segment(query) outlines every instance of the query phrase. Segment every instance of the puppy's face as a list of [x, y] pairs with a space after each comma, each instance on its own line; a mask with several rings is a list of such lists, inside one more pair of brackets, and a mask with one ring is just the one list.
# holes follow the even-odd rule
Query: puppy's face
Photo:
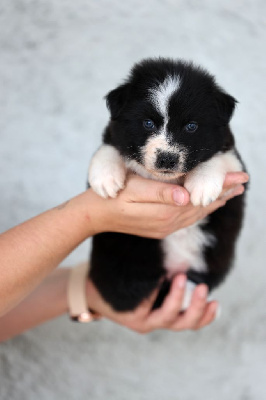
[[213, 77], [206, 72], [189, 64], [164, 60], [148, 60], [136, 65], [126, 83], [111, 92], [107, 96], [107, 103], [111, 112], [110, 135], [111, 142], [127, 160], [132, 168], [136, 170], [143, 168], [150, 174], [161, 180], [172, 180], [190, 171], [201, 162], [207, 160], [222, 149], [226, 139], [227, 127], [235, 106], [235, 99], [224, 92], [215, 84]]

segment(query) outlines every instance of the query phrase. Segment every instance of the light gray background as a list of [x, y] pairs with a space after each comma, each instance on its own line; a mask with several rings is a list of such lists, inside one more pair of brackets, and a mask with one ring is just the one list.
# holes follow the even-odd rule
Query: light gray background
[[[41, 0], [0, 0], [0, 188], [0, 230], [3, 231], [57, 204], [82, 191], [85, 186], [87, 167], [92, 154], [100, 143], [101, 133], [108, 117], [103, 96], [123, 79], [134, 62], [148, 56], [161, 56], [180, 57], [200, 63], [217, 76], [219, 83], [240, 101], [232, 124], [240, 151], [252, 176], [248, 198], [247, 219], [239, 243], [235, 269], [226, 283], [216, 294], [224, 309], [221, 319], [200, 332], [173, 333], [161, 331], [143, 337], [106, 321], [84, 326], [70, 323], [66, 316], [46, 324], [1, 345], [0, 350], [0, 400], [106, 399], [111, 400], [175, 399], [180, 400], [208, 399], [261, 400], [266, 398], [265, 368], [266, 350], [265, 230], [264, 215], [265, 187], [265, 102], [266, 98], [265, 75], [266, 4], [264, 0], [204, 0], [200, 1], [148, 0], [90, 0]], [[87, 258], [88, 242], [64, 261], [66, 266]]]

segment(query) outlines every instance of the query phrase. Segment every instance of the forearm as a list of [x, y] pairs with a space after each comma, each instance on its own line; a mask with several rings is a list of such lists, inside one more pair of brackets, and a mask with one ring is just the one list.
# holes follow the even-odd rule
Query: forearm
[[[168, 295], [163, 305], [160, 309], [153, 310], [152, 308], [157, 292], [156, 290], [149, 299], [146, 299], [134, 312], [116, 312], [104, 301], [90, 280], [87, 281], [87, 296], [88, 306], [98, 311], [101, 315], [138, 332], [145, 333], [149, 332], [155, 329], [169, 329], [177, 331], [187, 329], [198, 329], [208, 324], [215, 318], [217, 306], [217, 302], [206, 303], [206, 294], [207, 290], [201, 284], [196, 288], [191, 305], [185, 313], [180, 314], [180, 310], [182, 305], [185, 285], [185, 276], [180, 275], [175, 277]], [[19, 334], [40, 324], [57, 317], [67, 312], [68, 308], [67, 295], [67, 289], [70, 269], [62, 268], [54, 271], [25, 299], [18, 305], [0, 319], [0, 342], [7, 340]]]
[[10, 311], [0, 318], [0, 342], [11, 338], [23, 332], [47, 321], [57, 317], [67, 312], [68, 307], [67, 302], [67, 284], [70, 270], [67, 268], [60, 268], [53, 272], [25, 299]]
[[63, 205], [50, 210], [0, 235], [0, 253], [1, 257], [0, 272], [0, 316], [5, 313], [17, 304], [37, 286], [69, 253], [83, 241], [94, 233], [93, 223], [92, 223], [89, 210], [94, 214], [94, 205], [95, 201], [91, 201], [91, 192], [89, 191], [79, 195]]

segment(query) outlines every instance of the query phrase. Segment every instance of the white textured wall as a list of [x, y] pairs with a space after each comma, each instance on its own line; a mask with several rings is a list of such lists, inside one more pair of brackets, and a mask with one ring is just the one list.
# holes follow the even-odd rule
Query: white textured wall
[[[220, 320], [202, 331], [177, 333], [156, 332], [147, 336], [140, 336], [106, 321], [84, 326], [70, 323], [65, 316], [1, 345], [0, 350], [0, 400], [42, 400], [69, 399], [140, 400], [153, 399], [181, 400], [208, 399], [261, 400], [266, 398], [265, 369], [266, 350], [265, 239], [264, 205], [265, 199], [265, 130], [266, 86], [265, 82], [266, 4], [264, 0], [201, 0], [126, 0], [77, 0], [73, 1], [39, 0], [0, 0], [0, 231], [4, 230], [76, 194], [85, 188], [86, 172], [90, 157], [100, 142], [102, 130], [108, 117], [102, 97], [123, 79], [134, 62], [148, 56], [165, 56], [186, 58], [201, 64], [217, 75], [219, 83], [240, 101], [232, 124], [240, 151], [246, 162], [251, 175], [246, 224], [239, 243], [235, 270], [216, 296], [222, 302], [223, 314]], [[87, 257], [87, 242], [64, 263], [75, 263]]]

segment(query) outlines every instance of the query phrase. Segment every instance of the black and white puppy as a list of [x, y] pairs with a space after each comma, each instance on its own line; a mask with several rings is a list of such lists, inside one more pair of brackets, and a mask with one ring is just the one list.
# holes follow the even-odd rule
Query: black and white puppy
[[[107, 95], [107, 105], [111, 114], [111, 119], [104, 132], [103, 143], [92, 159], [89, 171], [89, 185], [102, 197], [115, 197], [124, 186], [128, 169], [144, 177], [178, 184], [182, 183], [190, 194], [192, 204], [206, 206], [218, 198], [222, 190], [223, 182], [227, 171], [243, 171], [243, 165], [236, 150], [232, 133], [228, 126], [237, 101], [217, 85], [213, 76], [201, 68], [185, 62], [159, 58], [145, 60], [135, 65], [126, 81]], [[177, 231], [163, 239], [152, 239], [117, 233], [100, 233], [93, 238], [90, 277], [106, 301], [110, 303], [114, 309], [119, 311], [132, 310], [160, 284], [161, 290], [155, 306], [159, 306], [168, 290], [172, 277], [179, 272], [187, 272], [188, 280], [183, 308], [187, 307], [196, 284], [204, 282], [212, 289], [224, 279], [232, 263], [236, 239], [241, 228], [244, 204], [244, 195], [231, 200], [204, 220], [192, 226]]]

